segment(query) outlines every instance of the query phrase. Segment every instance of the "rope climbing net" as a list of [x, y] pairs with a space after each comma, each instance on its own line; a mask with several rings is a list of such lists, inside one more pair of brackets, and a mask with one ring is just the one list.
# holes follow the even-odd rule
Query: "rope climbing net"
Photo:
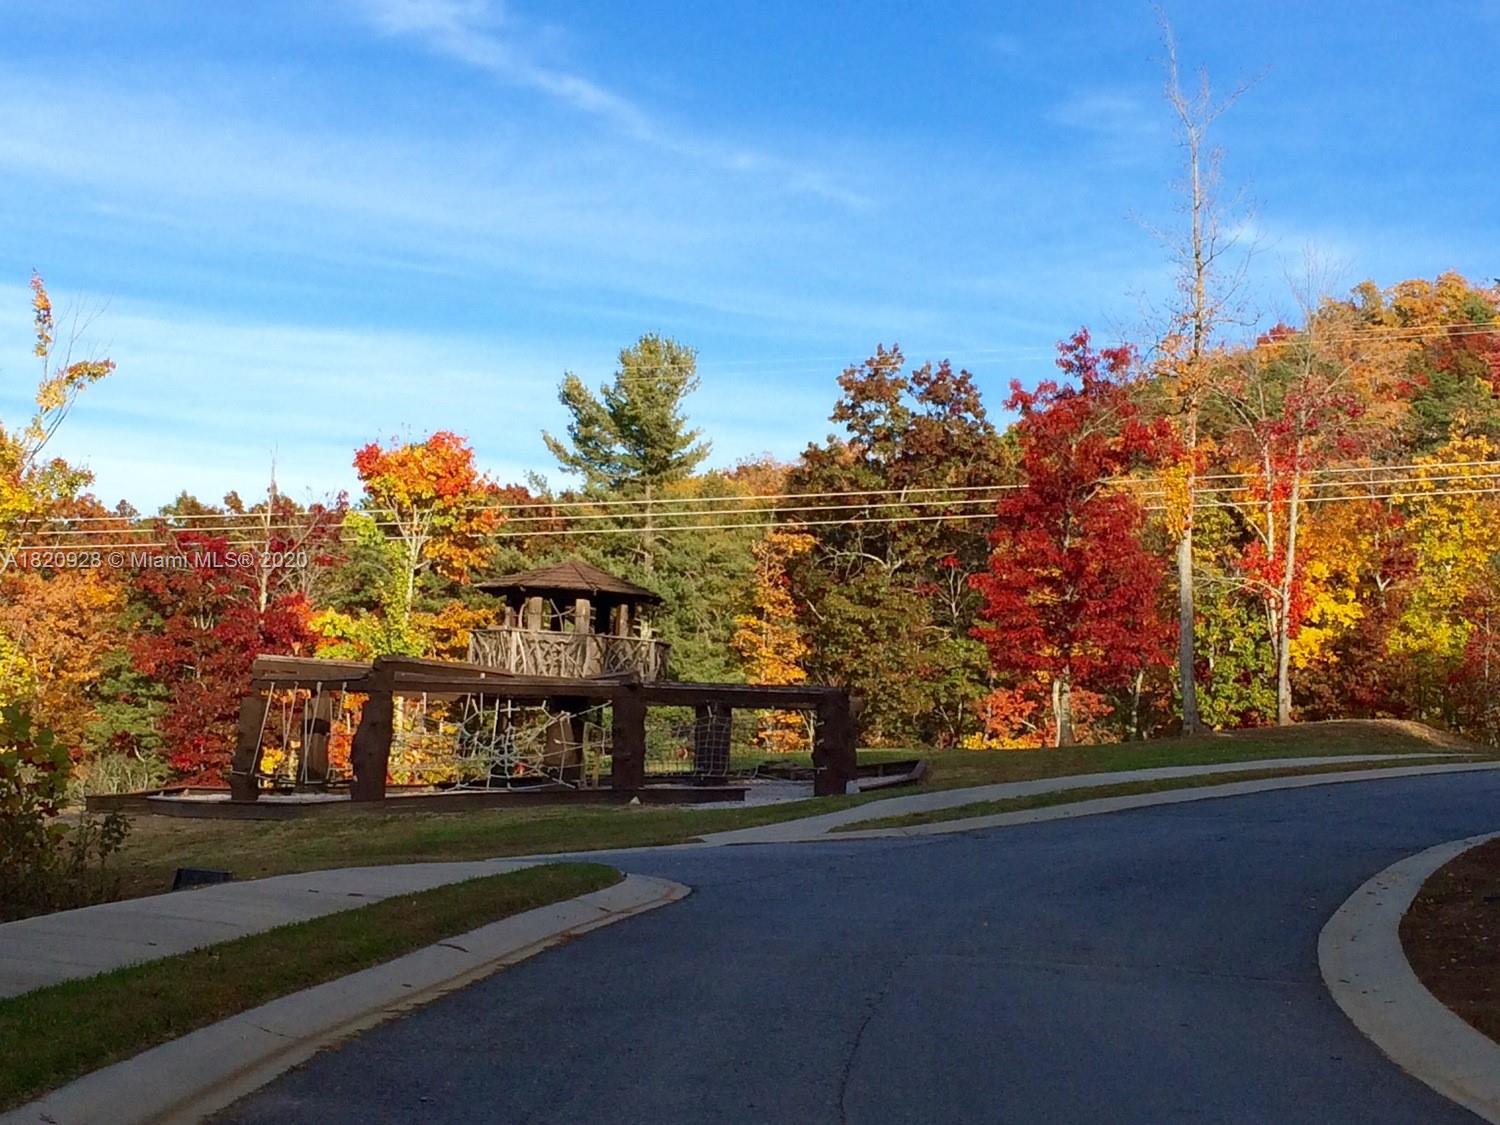
[[[475, 695], [439, 696], [423, 695], [397, 700], [389, 772], [396, 784], [425, 784], [464, 789], [510, 788], [549, 780], [572, 787], [597, 787], [605, 770], [609, 751], [608, 704], [601, 704], [581, 711]], [[365, 697], [331, 683], [311, 687], [271, 688], [258, 735], [256, 778], [278, 790], [348, 780], [353, 739]]]
[[599, 704], [581, 711], [474, 695], [439, 699], [425, 695], [403, 700], [396, 712], [389, 771], [398, 783], [442, 785], [462, 789], [512, 788], [545, 780], [573, 787], [598, 787], [609, 751], [608, 704]]

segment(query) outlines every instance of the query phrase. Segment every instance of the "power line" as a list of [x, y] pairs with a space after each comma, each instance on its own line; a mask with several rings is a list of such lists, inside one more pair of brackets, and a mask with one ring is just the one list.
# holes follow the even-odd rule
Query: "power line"
[[[706, 497], [628, 498], [465, 505], [462, 511], [503, 513], [586, 508], [607, 509], [597, 515], [562, 517], [551, 514], [509, 517], [514, 520], [542, 522], [557, 518], [591, 519], [628, 518], [632, 508], [666, 517], [673, 514], [671, 507], [688, 504], [724, 505], [732, 511], [735, 505], [764, 501], [886, 496], [903, 497], [962, 493], [1015, 491], [1026, 487], [1025, 483], [995, 483], [991, 484], [787, 493], [767, 493]], [[68, 525], [87, 523], [117, 523], [127, 520], [168, 523], [193, 520], [244, 520], [247, 528], [266, 528], [264, 512], [227, 513], [223, 512], [182, 515], [49, 517], [45, 522]], [[1389, 464], [1320, 467], [1308, 471], [1310, 475], [1377, 474], [1404, 471], [1422, 473], [1431, 470], [1476, 467], [1500, 467], [1500, 459], [1426, 463], [1412, 462]], [[1194, 481], [1253, 480], [1261, 475], [1256, 472], [1243, 472], [1194, 475]], [[1160, 477], [1109, 477], [1111, 483], [1160, 483]], [[367, 515], [395, 515], [393, 508], [361, 508], [347, 510]], [[306, 523], [275, 522], [269, 527], [304, 530]], [[338, 516], [337, 511], [329, 509], [306, 517], [313, 521], [323, 515]], [[376, 526], [396, 526], [396, 520], [374, 520]], [[242, 529], [234, 524], [223, 525], [232, 531]]]
[[[756, 497], [695, 498], [701, 503], [717, 503], [722, 506], [661, 512], [631, 500], [634, 511], [575, 514], [566, 518], [568, 522], [657, 518], [674, 519], [722, 516], [727, 517], [837, 511], [968, 506], [994, 503], [1025, 485], [990, 485], [763, 495]], [[1500, 479], [1500, 461], [1473, 461], [1399, 466], [1334, 466], [1309, 471], [1303, 485], [1309, 492], [1336, 488], [1363, 490]], [[70, 527], [36, 530], [32, 534], [71, 539], [102, 535], [196, 534], [200, 535], [251, 534], [315, 537], [319, 528], [303, 523], [269, 523], [262, 518], [246, 524], [168, 528], [149, 526], [86, 529]], [[511, 517], [491, 535], [508, 538], [541, 535], [585, 535], [595, 531], [617, 534], [643, 530], [637, 525], [615, 528], [576, 527], [532, 529], [516, 528], [515, 523], [557, 523], [557, 515]], [[1196, 479], [1247, 482], [1194, 488], [1195, 504], [1203, 505], [1213, 498], [1253, 492], [1266, 486], [1260, 473], [1210, 474]], [[1161, 477], [1109, 479], [1142, 500], [1166, 499]], [[756, 506], [756, 499], [839, 498], [867, 498], [899, 495], [899, 500], [869, 500], [856, 504]], [[324, 532], [343, 535], [346, 529], [331, 521]], [[379, 528], [400, 527], [397, 521], [372, 521]], [[1491, 471], [1461, 472], [1434, 472], [1467, 467]], [[1354, 491], [1347, 499], [1368, 498], [1369, 491]], [[739, 526], [708, 523], [704, 528]], [[1318, 474], [1330, 474], [1334, 479], [1317, 479]]]
[[[761, 530], [785, 530], [933, 522], [960, 522], [995, 519], [994, 512], [948, 512], [935, 514], [837, 519], [813, 519], [665, 526], [654, 529], [655, 533], [664, 537], [686, 532], [756, 529]], [[1462, 489], [1447, 488], [1413, 492], [1391, 491], [1372, 494], [1338, 495], [1304, 495], [1300, 502], [1306, 504], [1337, 502], [1418, 501], [1431, 502], [1445, 497], [1500, 494], [1500, 484], [1494, 487]], [[175, 541], [86, 543], [69, 548], [53, 544], [19, 545], [13, 550], [24, 553], [55, 551], [125, 551], [182, 550], [182, 543]], [[491, 539], [562, 537], [587, 537], [597, 535], [638, 534], [642, 529], [638, 527], [556, 529], [528, 532], [507, 532], [502, 529], [485, 537]], [[1242, 510], [1252, 504], [1210, 499], [1198, 503], [1194, 507]], [[1159, 512], [1168, 509], [1164, 503], [1142, 504], [1142, 511]], [[1500, 482], [1500, 473], [1480, 478], [1466, 478]]]

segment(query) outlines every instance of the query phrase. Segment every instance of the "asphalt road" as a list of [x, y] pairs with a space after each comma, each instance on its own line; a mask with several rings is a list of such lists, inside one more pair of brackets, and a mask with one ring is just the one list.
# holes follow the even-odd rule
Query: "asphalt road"
[[1363, 880], [1396, 859], [1438, 842], [1500, 827], [1500, 777], [1492, 773], [1360, 783], [1223, 799], [983, 832], [917, 839], [629, 853], [615, 862], [630, 870], [675, 878], [695, 888], [688, 900], [586, 936], [328, 1051], [222, 1114], [231, 1122], [791, 1122], [1386, 1122], [1421, 1125], [1477, 1120], [1398, 1070], [1348, 1024], [1320, 983], [1315, 938], [1327, 918]]

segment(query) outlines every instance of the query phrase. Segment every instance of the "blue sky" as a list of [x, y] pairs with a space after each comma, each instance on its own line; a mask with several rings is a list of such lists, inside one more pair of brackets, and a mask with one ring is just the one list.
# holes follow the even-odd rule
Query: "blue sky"
[[[283, 488], [299, 496], [352, 487], [351, 450], [368, 439], [459, 429], [501, 480], [553, 469], [538, 432], [564, 426], [554, 389], [565, 369], [601, 382], [620, 347], [652, 329], [697, 346], [703, 385], [690, 406], [722, 465], [764, 451], [788, 457], [824, 434], [840, 368], [895, 340], [915, 359], [946, 357], [976, 372], [996, 412], [1008, 381], [1046, 375], [1054, 341], [1084, 323], [1106, 338], [1134, 335], [1171, 283], [1163, 252], [1144, 227], [1171, 224], [1177, 155], [1162, 97], [1159, 35], [1148, 3], [711, 4], [370, 0], [241, 5], [137, 1], [7, 6], [0, 72], [0, 414], [15, 421], [32, 382], [25, 282], [39, 268], [60, 307], [90, 312], [85, 342], [119, 361], [119, 373], [81, 400], [56, 449], [95, 470], [99, 497], [152, 508], [184, 487], [207, 499], [262, 491], [274, 456]], [[1309, 250], [1335, 265], [1338, 285], [1459, 270], [1481, 279], [1500, 274], [1499, 143], [1493, 71], [1500, 30], [1499, 3], [1240, 3], [1169, 4], [1185, 62], [1207, 65], [1217, 86], [1256, 81], [1219, 127], [1226, 180], [1254, 202], [1246, 227], [1260, 246], [1247, 289], [1252, 312], [1266, 320], [1294, 307], [1285, 282]]]

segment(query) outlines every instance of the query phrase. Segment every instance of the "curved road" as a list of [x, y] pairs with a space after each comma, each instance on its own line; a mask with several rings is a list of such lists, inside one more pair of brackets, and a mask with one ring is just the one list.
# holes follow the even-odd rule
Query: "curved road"
[[1379, 1122], [1436, 1124], [1477, 1120], [1395, 1068], [1350, 1026], [1324, 990], [1316, 962], [1317, 932], [1362, 880], [1399, 858], [1438, 842], [1500, 827], [1500, 775], [1478, 773], [1350, 784], [1212, 800], [967, 834], [877, 841], [614, 853], [620, 867], [681, 880], [695, 889], [686, 901], [586, 936], [330, 1050], [222, 1114], [230, 1122], [788, 1122]]

